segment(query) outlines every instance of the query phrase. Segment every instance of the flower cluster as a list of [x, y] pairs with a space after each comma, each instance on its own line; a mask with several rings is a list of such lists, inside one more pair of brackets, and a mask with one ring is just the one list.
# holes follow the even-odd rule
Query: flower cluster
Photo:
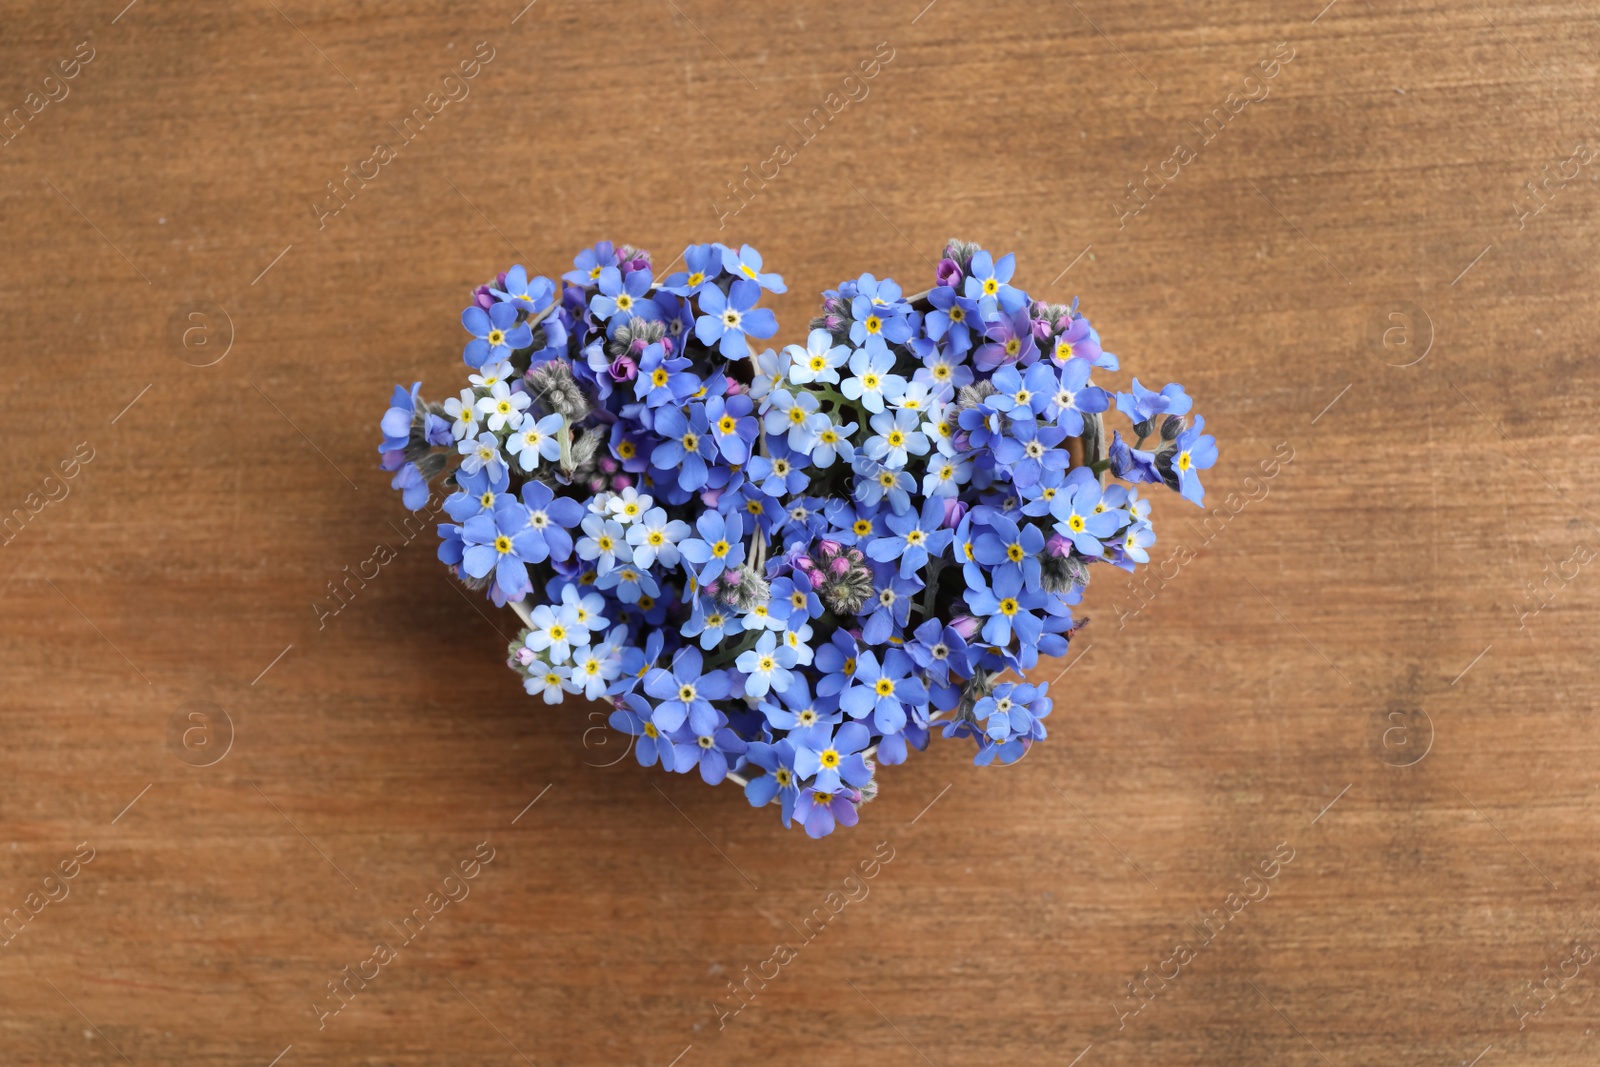
[[[381, 422], [383, 463], [410, 509], [424, 507], [436, 479], [448, 486], [439, 557], [465, 585], [516, 609], [526, 624], [509, 655], [528, 692], [554, 704], [568, 694], [612, 703], [611, 726], [634, 737], [640, 764], [743, 784], [748, 798], [816, 837], [857, 821], [859, 806], [877, 794], [877, 766], [902, 762], [936, 732], [972, 742], [977, 764], [1014, 762], [1047, 733], [1048, 686], [1000, 680], [1065, 652], [1080, 622], [1073, 614], [1096, 563], [1133, 571], [1155, 539], [1143, 486], [1165, 485], [1198, 504], [1217, 449], [1180, 384], [1109, 393], [1090, 378], [1120, 368], [1077, 307], [1040, 303], [1012, 283], [1015, 259], [952, 240], [927, 291], [908, 297], [894, 281], [865, 274], [825, 293], [804, 345], [757, 349], [778, 327], [762, 296], [786, 290], [752, 247], [689, 246], [678, 269], [658, 279], [649, 253], [604, 242], [580, 254], [559, 281], [514, 268], [477, 290], [462, 316], [469, 387], [437, 404], [399, 386]], [[1104, 417], [1114, 407], [1132, 426], [1105, 439]]]

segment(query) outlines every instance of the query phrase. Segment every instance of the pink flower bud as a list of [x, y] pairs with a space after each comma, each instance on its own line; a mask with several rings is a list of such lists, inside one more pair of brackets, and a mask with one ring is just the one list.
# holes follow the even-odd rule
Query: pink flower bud
[[1068, 539], [1059, 534], [1052, 534], [1045, 546], [1046, 552], [1050, 556], [1059, 558], [1067, 556], [1071, 545]]
[[525, 647], [516, 649], [515, 658], [519, 665], [526, 666], [535, 659], [533, 651]]
[[634, 380], [637, 376], [638, 370], [637, 361], [625, 354], [616, 358], [609, 366], [609, 372], [614, 381], [621, 382]]
[[707, 489], [701, 492], [700, 496], [703, 503], [708, 508], [715, 509], [717, 506], [723, 491], [721, 488], [715, 489]]
[[613, 490], [619, 492], [632, 486], [632, 481], [626, 474], [618, 474], [612, 478], [611, 482]]
[[841, 577], [849, 573], [851, 569], [851, 564], [848, 558], [841, 556], [832, 560], [828, 565], [828, 573], [833, 576], [837, 577]]
[[953, 260], [946, 258], [939, 261], [935, 272], [938, 285], [954, 287], [959, 285], [963, 279], [962, 271], [957, 263]]
[[606, 474], [610, 474], [614, 473], [619, 469], [619, 465], [615, 459], [609, 456], [601, 456], [598, 461], [598, 465], [601, 471]]
[[960, 615], [951, 620], [950, 625], [962, 636], [963, 640], [970, 641], [979, 631], [979, 623], [977, 619], [966, 615]]
[[966, 503], [954, 498], [947, 498], [944, 502], [944, 518], [941, 526], [948, 529], [955, 529], [966, 515], [970, 506]]
[[804, 556], [800, 556], [794, 562], [795, 567], [808, 575], [814, 575], [817, 570], [817, 565], [810, 557]]
[[834, 557], [839, 555], [843, 548], [842, 544], [836, 541], [827, 539], [822, 539], [818, 544], [819, 551], [826, 558]]

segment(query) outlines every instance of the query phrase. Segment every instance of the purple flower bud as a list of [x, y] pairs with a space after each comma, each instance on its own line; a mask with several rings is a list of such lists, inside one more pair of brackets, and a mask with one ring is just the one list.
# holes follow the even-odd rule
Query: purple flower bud
[[700, 495], [704, 505], [709, 508], [715, 509], [717, 506], [723, 491], [721, 488], [704, 490]]
[[637, 361], [625, 354], [616, 358], [610, 365], [608, 369], [613, 381], [620, 382], [632, 381], [637, 377], [638, 367]]
[[966, 615], [960, 615], [952, 619], [949, 625], [953, 628], [966, 640], [970, 641], [979, 631], [979, 623], [977, 619]]
[[611, 479], [612, 490], [619, 492], [632, 486], [632, 480], [626, 474], [619, 474]]
[[601, 456], [598, 461], [598, 465], [601, 471], [606, 474], [610, 474], [614, 473], [619, 469], [619, 465], [615, 459], [609, 456]]
[[946, 258], [940, 260], [936, 268], [936, 279], [939, 285], [944, 286], [955, 287], [959, 285], [964, 278], [960, 266], [952, 259]]
[[1067, 556], [1072, 543], [1060, 534], [1053, 534], [1046, 543], [1045, 549], [1048, 555], [1059, 558]]
[[[496, 302], [490, 291], [490, 286], [486, 284], [480, 286], [473, 291], [472, 300], [475, 305], [487, 311]], [[503, 275], [501, 281], [503, 285]]]
[[946, 498], [944, 502], [944, 519], [942, 524], [944, 528], [954, 529], [958, 526], [969, 510], [970, 505], [955, 498]]
[[837, 556], [842, 552], [843, 548], [842, 544], [836, 541], [828, 539], [824, 539], [819, 542], [819, 550], [825, 558], [831, 558]]
[[516, 662], [522, 666], [526, 666], [532, 662], [534, 658], [533, 651], [525, 647], [517, 649], [515, 655]]

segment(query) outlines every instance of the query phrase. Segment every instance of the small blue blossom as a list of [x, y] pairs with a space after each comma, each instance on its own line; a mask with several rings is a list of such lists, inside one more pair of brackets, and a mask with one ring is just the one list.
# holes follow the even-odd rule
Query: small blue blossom
[[701, 343], [709, 346], [715, 343], [723, 356], [730, 359], [747, 359], [750, 351], [745, 336], [765, 339], [777, 332], [777, 322], [771, 310], [755, 306], [759, 299], [760, 287], [756, 282], [740, 279], [733, 282], [726, 296], [716, 287], [706, 287], [699, 295], [701, 314], [695, 321], [695, 336]]
[[509, 359], [513, 350], [530, 346], [532, 342], [532, 330], [526, 324], [518, 322], [519, 315], [516, 307], [509, 303], [497, 303], [486, 310], [475, 305], [464, 309], [461, 318], [462, 324], [474, 339], [466, 344], [462, 357], [468, 366], [480, 367], [489, 362]]

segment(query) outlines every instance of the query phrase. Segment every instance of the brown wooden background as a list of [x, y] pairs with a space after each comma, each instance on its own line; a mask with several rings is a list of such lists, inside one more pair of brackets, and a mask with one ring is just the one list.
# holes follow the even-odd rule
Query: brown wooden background
[[[0, 549], [0, 914], [21, 907], [83, 842], [95, 855], [0, 953], [0, 1064], [751, 1064], [1594, 1064], [1600, 963], [1569, 964], [1596, 891], [1597, 774], [1596, 230], [1595, 90], [1600, 8], [1577, 0], [1274, 0], [736, 4], [697, 0], [607, 3], [68, 0], [0, 12], [0, 108], [61, 91], [0, 149], [1, 513], [61, 492]], [[920, 287], [950, 235], [1018, 252], [1022, 284], [1058, 300], [1078, 294], [1111, 348], [1146, 382], [1185, 381], [1223, 449], [1207, 481], [1220, 519], [1162, 500], [1158, 557], [1186, 560], [1144, 609], [1118, 572], [1103, 574], [1045, 745], [1016, 767], [979, 770], [951, 743], [889, 771], [860, 828], [814, 844], [727, 790], [618, 763], [581, 707], [530, 702], [501, 661], [513, 617], [475, 608], [439, 574], [430, 537], [404, 543], [401, 505], [376, 467], [376, 423], [394, 382], [420, 378], [437, 398], [457, 387], [465, 289], [517, 260], [550, 274], [599, 237], [644, 244], [664, 262], [690, 240], [753, 242], [791, 288], [777, 303], [785, 339], [800, 339], [819, 290], [866, 269]], [[483, 40], [495, 58], [323, 229], [310, 208]], [[1141, 1013], [1117, 1024], [1127, 989], [1283, 842], [1295, 858]], [[714, 1006], [882, 843], [895, 859], [722, 1030]], [[714, 206], [883, 42], [894, 58], [723, 230]], [[312, 1008], [485, 840], [495, 859], [335, 1017]], [[1155, 171], [1282, 41], [1294, 59], [1125, 227], [1126, 184]], [[399, 554], [320, 630], [315, 605], [382, 542]], [[45, 81], [82, 41], [94, 54], [70, 81]], [[44, 481], [81, 443], [95, 457], [66, 482]], [[212, 731], [180, 737], [198, 700]], [[1526, 987], [1554, 974], [1541, 1012]]]

